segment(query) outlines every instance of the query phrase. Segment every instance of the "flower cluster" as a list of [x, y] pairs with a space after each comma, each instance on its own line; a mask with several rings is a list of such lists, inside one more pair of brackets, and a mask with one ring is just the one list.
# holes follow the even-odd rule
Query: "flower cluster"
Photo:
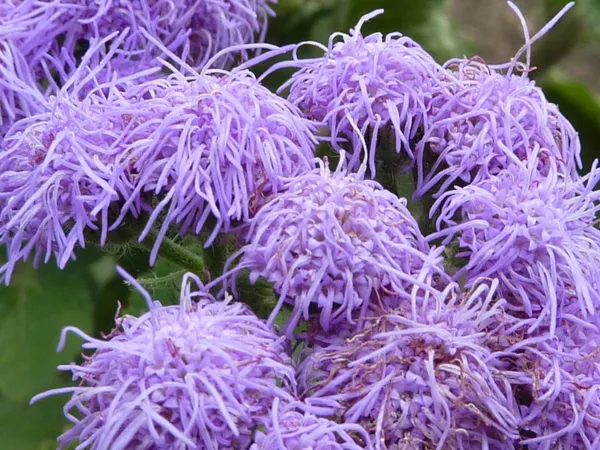
[[488, 178], [518, 161], [528, 160], [532, 154], [536, 154], [538, 170], [542, 175], [547, 176], [550, 162], [559, 166], [560, 172], [574, 177], [579, 164], [579, 141], [573, 127], [558, 110], [557, 106], [548, 102], [541, 89], [525, 76], [519, 76], [492, 69], [483, 62], [471, 60], [451, 60], [444, 66], [452, 74], [452, 78], [430, 103], [428, 114], [428, 126], [416, 149], [417, 157], [418, 179], [416, 195], [421, 196], [434, 189], [439, 194], [459, 183], [475, 183]]
[[[21, 1], [6, 5], [0, 11], [0, 38], [13, 41], [42, 78], [50, 70], [60, 70], [75, 60], [88, 43], [108, 36], [117, 31], [130, 30], [119, 54], [130, 63], [143, 70], [158, 55], [149, 40], [156, 39], [194, 66], [200, 67], [221, 50], [264, 39], [267, 19], [273, 12], [269, 5], [273, 0], [221, 0], [212, 2], [187, 0], [175, 2], [164, 0], [135, 0], [131, 1], [115, 0], [57, 0], [50, 2]], [[228, 55], [220, 60], [221, 67], [231, 66], [235, 59], [233, 55]]]
[[67, 331], [74, 332], [85, 340], [84, 349], [95, 351], [83, 363], [60, 366], [59, 370], [71, 372], [80, 386], [49, 391], [35, 397], [32, 402], [55, 394], [72, 393], [65, 410], [77, 412], [67, 415], [74, 425], [58, 439], [61, 449], [78, 440], [82, 447], [121, 449], [137, 447], [168, 448], [248, 448], [257, 427], [270, 427], [270, 407], [275, 399], [287, 405], [294, 397], [294, 375], [285, 343], [243, 304], [212, 299], [203, 289], [191, 290], [191, 283], [198, 280], [193, 275], [189, 281], [184, 279], [179, 306], [163, 306], [158, 302], [151, 303], [149, 312], [140, 317], [126, 316], [118, 320], [117, 327], [105, 340], [95, 339], [70, 326], [63, 331], [59, 348], [63, 346]]
[[595, 313], [600, 306], [600, 270], [596, 258], [600, 251], [600, 230], [594, 227], [597, 212], [600, 208], [600, 193], [592, 190], [600, 179], [600, 172], [594, 168], [588, 176], [576, 181], [558, 171], [557, 165], [549, 161], [547, 174], [543, 176], [538, 172], [536, 154], [532, 154], [527, 164], [514, 164], [493, 177], [449, 192], [439, 198], [432, 210], [441, 209], [437, 222], [439, 232], [427, 237], [434, 240], [442, 235], [447, 243], [456, 237], [460, 249], [457, 257], [465, 258], [467, 262], [458, 272], [457, 277], [465, 276], [468, 283], [473, 283], [478, 277], [493, 277], [501, 280], [501, 293], [510, 303], [513, 312], [537, 318], [537, 324], [548, 324], [554, 334], [557, 318], [561, 311], [573, 313], [572, 303], [577, 307], [577, 311], [583, 318]]
[[[289, 99], [300, 107], [308, 117], [324, 123], [329, 127], [334, 149], [352, 151], [352, 157], [348, 164], [350, 169], [358, 168], [361, 153], [366, 144], [369, 151], [371, 175], [376, 173], [375, 150], [386, 146], [410, 160], [414, 159], [415, 142], [427, 131], [427, 118], [430, 100], [442, 89], [442, 67], [413, 40], [396, 32], [383, 37], [380, 32], [365, 37], [360, 33], [363, 22], [382, 12], [377, 11], [361, 19], [350, 35], [336, 33], [342, 37], [342, 42], [330, 42], [323, 57], [306, 61], [298, 60], [294, 64], [300, 68], [287, 83], [290, 87]], [[365, 136], [370, 136], [370, 141], [365, 143]]]
[[177, 223], [182, 234], [190, 230], [199, 234], [210, 217], [214, 218], [213, 232], [206, 245], [221, 231], [229, 231], [232, 221], [249, 219], [267, 196], [279, 190], [285, 178], [310, 170], [315, 142], [312, 125], [302, 118], [292, 105], [268, 91], [247, 70], [231, 73], [207, 71], [189, 78], [178, 72], [167, 78], [147, 81], [129, 77], [125, 81], [100, 85], [81, 100], [67, 91], [56, 99], [50, 112], [31, 118], [20, 132], [7, 136], [0, 148], [0, 205], [0, 242], [8, 244], [9, 262], [3, 269], [7, 282], [15, 263], [33, 253], [37, 262], [55, 255], [62, 268], [72, 256], [75, 245], [85, 246], [85, 229], [100, 231], [103, 246], [109, 229], [114, 229], [130, 216], [138, 218], [143, 211], [149, 216], [142, 238], [160, 221], [153, 257], [170, 226]]
[[[432, 192], [439, 195], [456, 184], [476, 182], [496, 173], [516, 161], [525, 160], [534, 152], [539, 155], [539, 171], [544, 174], [550, 159], [560, 162], [561, 172], [575, 177], [577, 168], [581, 166], [579, 141], [576, 132], [554, 104], [549, 103], [541, 90], [527, 76], [525, 67], [522, 75], [515, 75], [516, 64], [494, 68], [476, 59], [453, 59], [440, 66], [420, 45], [407, 37], [395, 32], [385, 37], [378, 33], [363, 38], [360, 32], [363, 22], [377, 15], [379, 10], [363, 18], [349, 36], [336, 32], [335, 37], [342, 36], [342, 42], [330, 42], [322, 58], [298, 59], [286, 64], [299, 69], [282, 88], [290, 88], [289, 99], [300, 107], [307, 116], [328, 125], [333, 148], [351, 150], [353, 154], [348, 167], [358, 169], [362, 148], [368, 153], [371, 176], [375, 177], [378, 163], [394, 173], [403, 171], [402, 159], [390, 158], [389, 147], [393, 147], [417, 171], [416, 198]], [[526, 49], [566, 12], [568, 6], [539, 33], [527, 42]]]
[[[70, 326], [62, 332], [60, 348], [70, 330], [85, 339], [83, 363], [60, 366], [80, 385], [47, 391], [33, 399], [71, 393], [64, 412], [72, 425], [59, 439], [60, 447], [114, 448], [282, 450], [517, 449], [595, 449], [600, 447], [600, 240], [596, 216], [600, 208], [598, 163], [582, 177], [577, 132], [528, 77], [531, 47], [572, 5], [565, 8], [532, 38], [524, 25], [525, 45], [508, 64], [489, 66], [476, 57], [438, 64], [417, 42], [399, 34], [362, 36], [361, 26], [378, 11], [364, 17], [350, 34], [334, 33], [321, 58], [298, 59], [298, 44], [283, 48], [255, 45], [273, 51], [230, 70], [213, 68], [234, 63], [233, 53], [253, 49], [242, 44], [264, 34], [269, 1], [238, 0], [209, 2], [26, 0], [0, 5], [0, 58], [1, 135], [0, 140], [0, 243], [8, 249], [8, 261], [0, 270], [0, 278], [8, 282], [17, 262], [32, 257], [36, 263], [55, 257], [63, 268], [79, 245], [137, 239], [150, 249], [151, 264], [160, 255], [195, 271], [185, 276], [179, 305], [165, 307], [145, 294], [150, 311], [140, 317], [123, 316], [111, 334], [98, 339]], [[289, 67], [298, 69], [281, 89], [290, 89], [286, 100], [260, 83], [271, 71]], [[248, 68], [294, 49], [292, 60], [276, 62], [258, 79]], [[204, 248], [199, 256], [168, 237], [176, 233], [194, 236]], [[319, 141], [341, 157], [335, 170], [314, 154]], [[398, 194], [407, 163], [413, 171], [411, 203]], [[198, 72], [193, 68], [227, 46], [223, 54]], [[395, 176], [391, 185], [368, 179], [382, 174]], [[231, 282], [234, 292], [239, 304], [224, 293]], [[79, 45], [90, 45], [79, 61]], [[220, 290], [225, 298], [218, 301], [210, 294]], [[47, 91], [35, 86], [46, 77]], [[161, 66], [148, 62], [161, 54]], [[48, 23], [54, 28], [41, 40]]]
[[506, 317], [502, 333], [497, 333], [495, 343], [501, 351], [489, 363], [493, 365], [500, 363], [516, 375], [511, 381], [522, 416], [520, 423], [521, 444], [536, 450], [579, 448], [594, 449], [599, 443], [600, 385], [600, 338], [598, 312], [588, 323], [573, 315], [565, 314], [559, 319], [555, 335], [551, 335], [549, 327], [545, 326], [532, 337], [527, 329], [536, 319], [518, 319]]
[[417, 303], [417, 297], [428, 296], [432, 278], [443, 273], [440, 255], [443, 249], [430, 249], [406, 206], [406, 202], [383, 189], [378, 183], [362, 179], [361, 174], [348, 174], [342, 170], [331, 173], [326, 163], [319, 168], [295, 178], [287, 184], [285, 192], [272, 198], [251, 220], [249, 230], [250, 242], [241, 250], [242, 256], [239, 268], [248, 268], [253, 279], [263, 277], [272, 283], [280, 299], [271, 316], [272, 321], [285, 302], [294, 306], [287, 328], [290, 334], [301, 319], [308, 319], [313, 305], [320, 309], [320, 324], [326, 331], [332, 325], [341, 321], [352, 322], [354, 312], [368, 307], [370, 298], [374, 293], [393, 292], [397, 302]]
[[487, 336], [486, 329], [496, 321], [501, 311], [502, 301], [494, 302], [494, 289], [483, 285], [468, 296], [461, 298], [452, 284], [426, 308], [421, 308], [418, 320], [412, 320], [395, 310], [369, 320], [369, 325], [349, 339], [341, 339], [322, 348], [318, 346], [301, 362], [298, 371], [299, 389], [307, 402], [337, 405], [336, 416], [340, 421], [363, 425], [374, 438], [376, 448], [513, 448], [510, 442], [518, 437], [519, 413], [508, 383], [509, 375], [485, 363], [493, 355], [486, 346]]

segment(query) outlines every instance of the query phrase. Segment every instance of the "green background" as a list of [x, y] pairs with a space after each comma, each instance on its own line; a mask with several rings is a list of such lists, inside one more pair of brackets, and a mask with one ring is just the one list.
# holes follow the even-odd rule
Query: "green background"
[[[148, 254], [138, 249], [131, 249], [119, 255], [110, 255], [92, 248], [79, 250], [77, 260], [61, 272], [53, 263], [35, 270], [27, 263], [19, 266], [9, 287], [0, 287], [0, 450], [52, 449], [56, 446], [55, 439], [67, 425], [62, 413], [65, 397], [49, 398], [29, 407], [29, 399], [38, 392], [70, 383], [69, 378], [56, 370], [55, 366], [79, 359], [80, 339], [71, 335], [64, 351], [57, 354], [56, 347], [62, 326], [73, 325], [95, 335], [110, 331], [118, 300], [123, 304], [126, 312], [137, 313], [145, 309], [141, 295], [132, 292], [115, 273], [114, 266], [117, 262], [130, 272], [143, 278], [156, 297], [165, 303], [175, 303], [181, 273], [169, 263], [161, 260], [152, 270], [147, 266]], [[523, 43], [522, 34], [515, 16], [503, 1], [443, 0], [281, 0], [275, 7], [278, 16], [269, 25], [268, 42], [281, 44], [312, 40], [324, 42], [333, 31], [348, 31], [363, 13], [382, 7], [387, 11], [366, 25], [364, 33], [399, 31], [416, 39], [441, 62], [452, 57], [479, 55], [493, 63], [506, 61]], [[586, 167], [597, 157], [600, 146], [600, 104], [597, 98], [597, 70], [600, 65], [600, 0], [581, 0], [565, 19], [549, 35], [534, 46], [534, 64], [538, 68], [531, 75], [571, 121], [580, 133]], [[566, 2], [553, 0], [545, 1], [522, 0], [516, 3], [524, 7], [528, 20], [532, 17], [533, 32]], [[280, 81], [275, 75], [269, 82], [276, 86]]]

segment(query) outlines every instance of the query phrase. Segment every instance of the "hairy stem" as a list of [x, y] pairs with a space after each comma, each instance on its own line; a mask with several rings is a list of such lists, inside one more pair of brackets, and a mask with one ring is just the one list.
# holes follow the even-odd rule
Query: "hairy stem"
[[[173, 240], [165, 236], [162, 239], [159, 251], [159, 255], [172, 262], [180, 266], [180, 267], [200, 276], [204, 275], [206, 266], [202, 257], [182, 246], [178, 244]], [[157, 230], [152, 229], [140, 245], [151, 250], [156, 241], [158, 233]]]

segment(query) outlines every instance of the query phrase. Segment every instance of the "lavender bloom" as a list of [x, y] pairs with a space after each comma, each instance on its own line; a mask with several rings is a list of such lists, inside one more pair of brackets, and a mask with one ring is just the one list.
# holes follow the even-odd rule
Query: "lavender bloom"
[[254, 443], [249, 450], [369, 450], [373, 448], [368, 435], [362, 427], [352, 424], [340, 424], [304, 411], [307, 405], [292, 403], [280, 410], [280, 398], [275, 398], [271, 415], [272, 419], [272, 426], [265, 432], [258, 431]]
[[498, 355], [502, 360], [511, 362], [509, 369], [514, 373], [526, 374], [526, 378], [511, 380], [522, 413], [520, 444], [532, 450], [595, 449], [600, 446], [600, 324], [598, 311], [590, 321], [581, 320], [576, 313], [567, 310], [561, 314], [555, 335], [552, 336], [548, 327], [540, 327], [533, 336], [527, 330], [536, 319], [513, 320], [510, 328], [505, 331], [504, 348]]
[[[165, 212], [152, 259], [154, 260], [160, 241], [172, 224], [179, 225], [181, 234], [191, 231], [197, 234], [203, 231], [208, 218], [213, 218], [215, 223], [204, 245], [209, 246], [220, 231], [227, 232], [239, 221], [247, 221], [262, 207], [266, 198], [284, 189], [288, 178], [307, 172], [313, 167], [314, 149], [316, 145], [314, 125], [302, 117], [296, 108], [258, 83], [250, 71], [240, 71], [224, 74], [220, 71], [206, 71], [198, 76], [187, 78], [175, 75], [166, 80], [151, 82], [139, 87], [139, 93], [150, 94], [159, 102], [167, 106], [157, 126], [146, 143], [140, 143], [135, 151], [140, 163], [146, 165], [131, 198], [135, 199], [140, 193], [152, 191], [159, 197], [141, 239]], [[126, 212], [131, 201], [124, 206]]]
[[416, 165], [418, 173], [418, 181], [415, 196], [420, 197], [432, 190], [437, 197], [456, 184], [476, 183], [498, 173], [514, 162], [526, 160], [535, 152], [538, 156], [538, 169], [542, 175], [547, 175], [549, 160], [556, 161], [562, 173], [576, 178], [576, 167], [581, 167], [579, 139], [575, 130], [554, 104], [548, 102], [540, 88], [527, 78], [531, 45], [548, 31], [573, 5], [568, 5], [538, 33], [530, 39], [522, 14], [511, 4], [522, 21], [525, 32], [526, 43], [513, 60], [517, 61], [522, 51], [527, 51], [527, 61], [522, 76], [513, 75], [514, 69], [521, 66], [511, 61], [507, 68], [502, 66], [495, 68], [475, 59], [452, 59], [444, 65], [450, 75], [441, 90], [430, 103], [429, 124], [416, 148]]
[[[115, 450], [129, 448], [249, 448], [256, 428], [270, 425], [270, 409], [275, 397], [284, 405], [294, 399], [293, 369], [283, 341], [243, 304], [218, 301], [208, 295], [195, 275], [189, 274], [184, 278], [179, 305], [164, 307], [151, 299], [133, 279], [127, 279], [146, 296], [151, 311], [139, 317], [126, 316], [117, 320], [117, 328], [104, 340], [95, 339], [72, 327], [64, 328], [58, 349], [63, 347], [66, 335], [70, 331], [86, 340], [82, 348], [96, 351], [82, 363], [59, 366], [59, 370], [71, 372], [79, 386], [51, 390], [33, 397], [32, 402], [57, 394], [72, 393], [65, 407], [65, 415], [74, 425], [58, 438], [60, 449], [78, 441], [81, 448], [110, 448]], [[195, 281], [201, 289], [192, 290], [190, 281]]]
[[[382, 12], [377, 10], [361, 19], [350, 35], [336, 33], [331, 37], [328, 48], [320, 47], [326, 52], [323, 57], [304, 61], [296, 60], [289, 65], [300, 68], [282, 88], [290, 86], [289, 99], [300, 107], [309, 118], [324, 122], [329, 128], [334, 148], [339, 150], [343, 147], [353, 154], [349, 162], [350, 169], [357, 169], [361, 159], [360, 155], [365, 144], [369, 153], [371, 177], [376, 175], [376, 150], [381, 143], [391, 138], [395, 152], [414, 160], [414, 142], [426, 131], [429, 103], [441, 88], [441, 78], [444, 71], [422, 47], [409, 38], [398, 33], [393, 33], [384, 37], [379, 33], [363, 37], [360, 29], [367, 20]], [[333, 43], [333, 39], [342, 36], [342, 42]], [[347, 141], [349, 145], [340, 144], [340, 140]], [[368, 143], [364, 143], [363, 136], [367, 136]]]
[[[131, 145], [148, 136], [129, 126], [126, 113], [132, 109], [120, 109], [110, 99], [100, 96], [93, 96], [81, 102], [65, 91], [59, 98], [49, 99], [49, 107], [46, 112], [20, 120], [0, 145], [0, 243], [7, 245], [8, 262], [0, 268], [0, 277], [8, 284], [16, 263], [33, 256], [34, 264], [46, 263], [54, 256], [61, 268], [73, 257], [73, 249], [78, 245], [85, 247], [89, 231], [100, 233], [100, 243], [104, 246], [109, 226], [115, 214], [114, 205], [121, 199], [130, 199], [134, 180], [139, 175], [131, 155]], [[144, 204], [139, 196], [127, 209], [136, 217], [142, 211]]]
[[[175, 2], [166, 0], [58, 0], [42, 2], [31, 0], [24, 0], [0, 8], [0, 38], [14, 41], [41, 77], [48, 78], [49, 70], [62, 68], [68, 60], [73, 60], [82, 42], [103, 38], [116, 31], [122, 31], [128, 28], [131, 32], [123, 47], [123, 53], [131, 64], [142, 70], [158, 55], [155, 48], [148, 44], [148, 40], [142, 29], [194, 66], [202, 66], [216, 53], [231, 46], [242, 45], [265, 39], [267, 18], [274, 13], [269, 6], [274, 0], [234, 0], [204, 1], [188, 0]], [[222, 67], [231, 66], [235, 59], [235, 55], [228, 55], [217, 62]], [[242, 58], [248, 56], [247, 52], [241, 51]]]
[[25, 59], [18, 49], [9, 41], [0, 42], [0, 143], [5, 134], [16, 121], [43, 111], [46, 107], [46, 100], [37, 87], [35, 77], [31, 72]]
[[487, 329], [499, 319], [503, 302], [495, 298], [495, 282], [490, 287], [483, 284], [468, 295], [458, 296], [456, 285], [451, 285], [426, 308], [422, 308], [419, 322], [393, 312], [380, 317], [358, 334], [340, 343], [316, 348], [298, 367], [298, 381], [306, 402], [337, 403], [336, 420], [362, 425], [371, 435], [376, 449], [431, 448], [473, 449], [478, 448], [513, 449], [518, 436], [519, 414], [510, 387], [508, 374], [488, 363], [493, 354], [487, 347]]
[[441, 258], [442, 248], [430, 249], [406, 207], [406, 201], [384, 190], [378, 183], [362, 179], [362, 174], [345, 174], [342, 161], [335, 173], [330, 172], [327, 163], [315, 170], [290, 181], [285, 192], [272, 197], [251, 221], [248, 234], [250, 242], [240, 250], [241, 258], [237, 269], [249, 269], [252, 281], [261, 276], [273, 283], [280, 300], [270, 317], [271, 323], [285, 302], [293, 306], [293, 311], [286, 328], [290, 334], [301, 319], [308, 320], [311, 307], [318, 307], [320, 311], [320, 326], [326, 330], [336, 322], [353, 321], [352, 314], [368, 306], [370, 297], [378, 291], [394, 292], [399, 302], [414, 305], [430, 292], [432, 276], [442, 273]]
[[578, 314], [584, 318], [594, 314], [600, 303], [600, 269], [598, 262], [600, 255], [600, 231], [595, 226], [595, 214], [600, 208], [600, 192], [592, 190], [600, 179], [600, 172], [595, 166], [590, 174], [576, 181], [559, 172], [555, 165], [549, 163], [547, 176], [540, 175], [537, 169], [538, 156], [533, 152], [527, 164], [515, 164], [491, 178], [444, 194], [432, 208], [432, 214], [439, 210], [438, 231], [427, 238], [432, 240], [445, 236], [445, 244], [456, 238], [461, 249], [457, 256], [467, 258], [466, 264], [456, 275], [457, 279], [464, 276], [471, 285], [478, 277], [497, 277], [500, 281], [500, 292], [508, 301], [513, 315], [537, 318], [530, 331], [543, 324], [549, 325], [552, 335], [556, 329], [557, 318], [562, 310], [572, 303], [578, 306]]
[[76, 245], [85, 246], [84, 229], [100, 233], [100, 245], [106, 244], [108, 231], [116, 228], [131, 216], [138, 218], [142, 212], [150, 214], [142, 239], [160, 219], [160, 228], [152, 256], [154, 263], [161, 242], [171, 225], [178, 225], [181, 233], [205, 231], [206, 221], [214, 217], [212, 233], [205, 242], [208, 246], [220, 231], [228, 231], [234, 221], [247, 221], [267, 196], [281, 189], [285, 178], [310, 170], [315, 142], [312, 125], [290, 104], [261, 86], [249, 72], [207, 71], [188, 78], [177, 72], [164, 79], [143, 80], [144, 72], [97, 86], [82, 100], [78, 100], [78, 88], [88, 85], [94, 74], [80, 76], [73, 89], [63, 90], [51, 112], [29, 119], [21, 124], [24, 131], [7, 136], [0, 150], [0, 242], [8, 244], [9, 262], [2, 270], [7, 281], [15, 262], [33, 255], [36, 261], [47, 261], [54, 255], [62, 268], [68, 262]]

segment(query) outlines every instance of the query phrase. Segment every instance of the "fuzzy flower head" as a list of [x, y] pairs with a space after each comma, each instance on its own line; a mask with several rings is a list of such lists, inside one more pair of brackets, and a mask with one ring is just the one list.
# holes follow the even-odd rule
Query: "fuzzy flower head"
[[283, 405], [293, 400], [293, 369], [282, 340], [243, 304], [214, 300], [202, 289], [194, 292], [187, 280], [200, 281], [189, 273], [183, 284], [180, 305], [163, 307], [159, 302], [150, 303], [150, 311], [140, 317], [125, 316], [118, 320], [116, 329], [104, 340], [95, 339], [72, 327], [64, 328], [59, 348], [63, 346], [67, 331], [74, 332], [85, 340], [84, 349], [96, 351], [82, 363], [59, 366], [59, 370], [71, 372], [78, 386], [49, 391], [38, 395], [32, 401], [58, 394], [71, 392], [72, 396], [64, 408], [73, 426], [59, 438], [60, 449], [78, 441], [81, 447], [121, 449], [132, 448], [231, 448], [248, 449], [257, 428], [269, 426], [271, 405], [276, 397]]
[[[82, 102], [65, 92], [58, 98], [48, 99], [51, 106], [46, 112], [20, 120], [0, 145], [0, 242], [7, 247], [8, 261], [0, 270], [1, 277], [8, 283], [16, 262], [32, 257], [36, 265], [55, 257], [61, 268], [73, 257], [73, 251], [77, 244], [85, 248], [88, 231], [101, 233], [101, 244], [105, 243], [109, 225], [118, 212], [113, 210], [115, 203], [125, 198], [130, 199], [134, 181], [138, 175], [128, 148], [134, 142], [148, 136], [129, 129], [124, 111], [108, 109], [106, 103], [101, 105], [94, 96]], [[142, 210], [142, 202], [137, 198], [128, 209], [135, 217]]]
[[[154, 263], [162, 239], [172, 225], [177, 225], [181, 233], [208, 231], [204, 226], [210, 221], [212, 235], [206, 240], [208, 246], [220, 231], [228, 231], [234, 221], [247, 221], [263, 202], [263, 198], [280, 189], [285, 178], [310, 170], [315, 142], [313, 128], [294, 107], [259, 84], [249, 72], [239, 71], [234, 74], [212, 71], [186, 78], [179, 71], [167, 78], [149, 80], [132, 77], [100, 85], [79, 101], [77, 91], [63, 90], [51, 112], [27, 120], [22, 131], [7, 138], [0, 150], [0, 241], [9, 245], [9, 266], [33, 253], [37, 260], [48, 260], [54, 254], [62, 267], [67, 263], [76, 244], [85, 245], [84, 230], [98, 231], [103, 246], [108, 232], [130, 218], [146, 213], [148, 221], [141, 238], [154, 231], [158, 233], [152, 257]], [[90, 76], [81, 77], [79, 85], [89, 85]]]
[[[211, 233], [204, 245], [209, 246], [220, 231], [227, 232], [238, 222], [247, 222], [262, 206], [268, 197], [284, 189], [288, 178], [310, 171], [313, 166], [315, 142], [314, 125], [302, 117], [295, 107], [260, 84], [248, 70], [224, 74], [220, 71], [208, 71], [189, 78], [173, 76], [166, 80], [159, 80], [134, 89], [136, 100], [150, 96], [162, 112], [157, 127], [146, 144], [137, 144], [138, 164], [147, 166], [142, 173], [132, 198], [143, 192], [153, 191], [159, 200], [154, 207], [142, 238], [164, 212], [156, 246], [170, 225], [178, 225], [181, 234], [190, 231], [197, 234], [204, 230], [209, 218], [213, 221]], [[152, 261], [158, 251], [155, 246]], [[141, 130], [146, 127], [142, 119]]]
[[285, 303], [292, 305], [294, 310], [288, 323], [288, 331], [292, 331], [301, 318], [308, 319], [311, 309], [316, 307], [320, 312], [320, 324], [325, 330], [338, 321], [352, 321], [352, 314], [367, 306], [372, 295], [380, 291], [393, 291], [400, 299], [411, 304], [428, 295], [432, 277], [443, 270], [440, 265], [442, 249], [430, 249], [407, 208], [405, 199], [399, 199], [375, 182], [362, 179], [361, 174], [348, 174], [339, 168], [343, 166], [343, 159], [336, 172], [330, 172], [327, 162], [315, 170], [291, 180], [282, 194], [274, 195], [252, 220], [248, 234], [251, 240], [240, 252], [242, 256], [239, 268], [248, 268], [253, 279], [262, 277], [273, 283], [275, 291], [279, 296], [279, 305], [272, 313], [271, 321]]
[[457, 285], [451, 285], [427, 308], [421, 308], [419, 321], [410, 320], [403, 314], [392, 312], [373, 319], [361, 332], [339, 343], [317, 348], [301, 363], [298, 372], [298, 380], [308, 403], [338, 404], [336, 419], [363, 425], [371, 434], [376, 448], [428, 448], [432, 446], [462, 449], [479, 448], [513, 448], [512, 442], [517, 436], [518, 413], [502, 372], [484, 363], [490, 353], [486, 346], [487, 331], [501, 316], [502, 302], [495, 297], [496, 282], [490, 286], [482, 284], [465, 296], [459, 295]]
[[[576, 131], [555, 105], [549, 102], [540, 88], [527, 77], [528, 61], [522, 75], [516, 75], [512, 72], [521, 65], [510, 63], [507, 69], [503, 66], [492, 67], [475, 58], [450, 60], [444, 66], [450, 74], [443, 89], [430, 104], [429, 125], [417, 147], [418, 186], [415, 195], [421, 196], [429, 192], [439, 195], [456, 184], [475, 183], [497, 173], [515, 162], [527, 160], [534, 152], [538, 157], [537, 165], [540, 173], [546, 176], [551, 161], [556, 163], [562, 173], [575, 177], [577, 168], [581, 166], [580, 153], [580, 144]], [[529, 52], [532, 43], [548, 31], [568, 9], [571, 5], [564, 9], [534, 37], [529, 39], [525, 25], [526, 44], [524, 48]]]
[[515, 320], [510, 328], [504, 333], [505, 347], [501, 354], [502, 360], [511, 364], [507, 368], [513, 373], [522, 375], [511, 381], [522, 415], [520, 427], [521, 445], [533, 450], [576, 449], [595, 449], [600, 447], [600, 308], [595, 317], [587, 321], [582, 320], [573, 315], [565, 314], [559, 319], [556, 334], [552, 335], [548, 327], [540, 327], [532, 336], [527, 330], [535, 319]]
[[458, 449], [485, 448], [510, 449], [517, 434], [518, 417], [511, 391], [501, 371], [485, 363], [491, 352], [486, 348], [487, 333], [483, 332], [501, 312], [502, 302], [495, 298], [493, 282], [491, 287], [483, 284], [464, 297], [458, 294], [456, 285], [452, 285], [427, 308], [422, 308], [419, 321], [412, 320], [401, 314], [391, 312], [373, 320], [371, 325], [345, 341], [322, 348], [317, 347], [298, 367], [298, 382], [306, 402], [328, 404], [337, 403], [336, 420], [363, 425], [371, 435], [376, 449], [427, 448], [449, 448]]
[[[105, 37], [116, 31], [130, 30], [129, 38], [123, 43], [123, 50], [130, 64], [143, 69], [157, 56], [156, 49], [149, 45], [149, 40], [158, 40], [193, 66], [201, 67], [218, 52], [229, 47], [252, 43], [265, 38], [267, 17], [274, 14], [269, 5], [273, 0], [226, 0], [210, 1], [184, 0], [175, 2], [166, 0], [58, 0], [50, 2], [40, 2], [27, 0], [3, 7], [0, 11], [0, 37], [14, 41], [40, 76], [46, 78], [49, 70], [62, 68], [66, 62], [73, 60], [86, 42]], [[231, 66], [236, 57], [232, 53], [216, 62], [222, 67]], [[243, 50], [242, 58], [249, 55]]]
[[558, 315], [566, 308], [582, 317], [593, 315], [600, 304], [600, 268], [598, 262], [600, 255], [600, 231], [595, 227], [596, 213], [599, 209], [600, 193], [592, 190], [600, 179], [600, 172], [595, 166], [590, 174], [578, 180], [573, 180], [550, 165], [547, 176], [541, 176], [536, 169], [536, 156], [532, 155], [528, 165], [515, 164], [495, 176], [475, 184], [448, 192], [438, 200], [431, 213], [440, 212], [437, 222], [438, 233], [430, 235], [431, 240], [444, 236], [446, 244], [456, 238], [459, 248], [458, 258], [466, 258], [466, 263], [455, 276], [467, 279], [471, 284], [479, 277], [497, 277], [500, 281], [500, 292], [507, 299], [514, 314], [537, 318], [536, 325], [547, 324], [554, 333]]
[[362, 427], [354, 424], [340, 424], [304, 411], [311, 408], [307, 405], [292, 403], [281, 409], [279, 398], [275, 398], [272, 413], [272, 424], [267, 432], [258, 432], [255, 438], [255, 442], [249, 450], [369, 450], [373, 448], [368, 435]]
[[[322, 58], [295, 61], [290, 64], [301, 67], [287, 84], [290, 88], [289, 99], [301, 108], [308, 117], [324, 123], [329, 127], [334, 148], [339, 150], [343, 147], [353, 153], [348, 166], [357, 170], [363, 148], [369, 151], [371, 176], [376, 174], [376, 149], [382, 145], [391, 145], [390, 151], [400, 154], [410, 160], [414, 158], [414, 142], [427, 128], [428, 103], [440, 87], [440, 74], [444, 71], [422, 47], [409, 38], [398, 33], [393, 33], [384, 37], [379, 33], [363, 37], [361, 31], [362, 23], [383, 12], [378, 10], [362, 18], [350, 35], [335, 32]], [[342, 42], [333, 43], [333, 38], [342, 36]], [[367, 136], [369, 142], [365, 142], [363, 136]], [[340, 143], [346, 140], [348, 146]]]

